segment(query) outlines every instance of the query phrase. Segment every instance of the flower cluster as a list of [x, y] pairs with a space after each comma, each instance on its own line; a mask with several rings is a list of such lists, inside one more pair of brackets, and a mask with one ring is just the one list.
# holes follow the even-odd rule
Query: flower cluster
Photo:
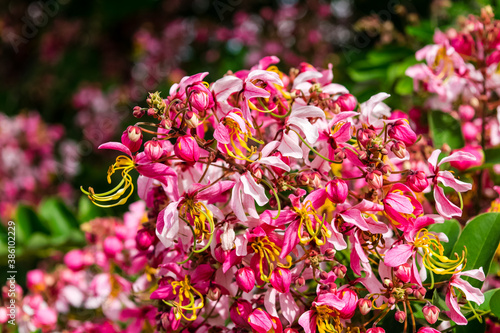
[[[108, 170], [108, 182], [112, 184], [114, 172], [119, 171], [121, 181], [110, 191], [98, 194], [91, 188], [81, 190], [97, 205], [106, 207], [123, 204], [134, 192], [133, 169], [138, 172], [137, 191], [148, 207], [148, 220], [137, 234], [137, 246], [156, 270], [157, 287], [149, 296], [158, 303], [158, 329], [170, 332], [184, 329], [203, 332], [215, 327], [223, 330], [227, 327], [260, 332], [356, 332], [385, 332], [379, 324], [389, 313], [406, 326], [422, 332], [440, 332], [433, 328], [417, 326], [414, 311], [429, 295], [428, 291], [446, 286], [447, 317], [460, 325], [468, 323], [461, 311], [462, 297], [481, 305], [485, 296], [461, 277], [466, 276], [484, 280], [483, 269], [467, 269], [466, 248], [447, 256], [442, 243], [447, 236], [431, 231], [431, 226], [462, 214], [462, 204], [454, 200], [473, 187], [447, 170], [448, 163], [477, 160], [473, 154], [461, 151], [443, 157], [442, 152], [410, 149], [422, 143], [406, 119], [383, 103], [390, 95], [381, 93], [360, 104], [343, 85], [333, 83], [332, 67], [320, 71], [306, 62], [290, 70], [288, 75], [277, 68], [278, 57], [266, 57], [249, 70], [231, 72], [211, 83], [205, 81], [207, 72], [185, 77], [172, 86], [166, 99], [158, 92], [148, 94], [147, 107], [134, 107], [134, 116], [147, 119], [127, 128], [118, 142], [105, 143], [99, 148], [116, 150], [122, 153]], [[441, 309], [429, 302], [421, 311], [428, 324], [436, 324]]]
[[[94, 332], [123, 332], [138, 333], [143, 329], [155, 327], [156, 308], [143, 300], [149, 298], [151, 283], [151, 276], [156, 271], [147, 265], [147, 258], [137, 249], [136, 234], [139, 227], [146, 218], [145, 205], [143, 201], [130, 205], [130, 209], [124, 216], [123, 221], [116, 218], [98, 218], [81, 226], [85, 231], [87, 244], [84, 248], [71, 250], [63, 258], [59, 255], [45, 261], [37, 269], [27, 272], [27, 293], [23, 296], [23, 291], [19, 285], [16, 291], [16, 321], [20, 333], [39, 331], [44, 332], [62, 331], [75, 333]], [[6, 325], [10, 312], [9, 303], [4, 303], [0, 310], [0, 323]], [[4, 286], [2, 299], [9, 302], [8, 288]], [[127, 329], [121, 330], [126, 323]]]
[[[414, 79], [414, 89], [425, 98], [423, 108], [433, 110], [441, 110], [449, 113], [459, 121], [466, 144], [461, 150], [468, 152], [476, 156], [476, 161], [457, 161], [452, 166], [462, 171], [481, 165], [484, 160], [484, 149], [500, 145], [500, 125], [498, 115], [498, 110], [500, 103], [498, 96], [498, 84], [500, 77], [498, 71], [500, 60], [500, 37], [500, 21], [494, 20], [494, 14], [489, 6], [482, 10], [481, 16], [470, 16], [462, 22], [463, 27], [459, 30], [452, 28], [445, 32], [437, 31], [434, 36], [434, 44], [426, 46], [416, 53], [417, 60], [425, 62], [413, 66], [407, 69], [406, 74]], [[421, 112], [414, 112], [416, 123], [422, 121]], [[500, 173], [500, 165], [494, 165], [495, 173]]]
[[75, 143], [64, 138], [64, 130], [61, 126], [45, 124], [37, 112], [31, 112], [13, 117], [0, 113], [0, 178], [0, 217], [5, 219], [12, 218], [16, 206], [22, 202], [37, 204], [43, 196], [51, 193], [60, 195], [67, 198], [72, 191], [70, 186], [67, 182], [77, 173], [79, 157]]

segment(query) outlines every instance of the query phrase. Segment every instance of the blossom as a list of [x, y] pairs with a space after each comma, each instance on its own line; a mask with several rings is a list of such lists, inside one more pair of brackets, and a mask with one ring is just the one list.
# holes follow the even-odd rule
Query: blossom
[[456, 151], [449, 156], [444, 158], [438, 163], [438, 158], [442, 150], [436, 149], [428, 159], [429, 167], [433, 177], [433, 192], [436, 203], [436, 208], [439, 214], [445, 218], [449, 219], [455, 216], [460, 216], [462, 213], [462, 209], [458, 207], [449, 200], [446, 197], [442, 188], [438, 184], [440, 183], [447, 187], [450, 187], [459, 193], [471, 190], [473, 185], [457, 180], [450, 171], [441, 171], [440, 166], [446, 162], [461, 161], [475, 161], [476, 157], [468, 152]]
[[455, 273], [451, 278], [449, 283], [445, 301], [450, 311], [445, 313], [458, 325], [467, 325], [467, 320], [461, 312], [458, 302], [459, 295], [456, 293], [456, 289], [460, 290], [464, 295], [466, 300], [474, 302], [479, 305], [483, 303], [485, 299], [483, 293], [478, 288], [472, 287], [470, 283], [460, 278], [463, 276], [474, 278], [481, 281], [484, 281], [485, 277], [482, 267], [481, 268]]

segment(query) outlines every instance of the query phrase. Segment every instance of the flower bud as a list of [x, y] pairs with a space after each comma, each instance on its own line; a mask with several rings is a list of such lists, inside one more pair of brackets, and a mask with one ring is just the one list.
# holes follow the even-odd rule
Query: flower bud
[[221, 296], [221, 290], [219, 287], [215, 286], [211, 286], [208, 291], [207, 296], [210, 300], [215, 301], [219, 300], [219, 299]]
[[430, 327], [421, 327], [418, 331], [417, 333], [442, 333], [438, 330]]
[[334, 258], [336, 253], [335, 249], [331, 248], [329, 248], [325, 251], [325, 255], [328, 259], [332, 259]]
[[383, 175], [388, 176], [390, 176], [392, 172], [392, 167], [390, 165], [386, 164], [385, 164], [380, 168], [380, 172], [381, 171]]
[[334, 179], [327, 183], [325, 188], [327, 193], [328, 199], [334, 203], [344, 203], [348, 195], [348, 187], [346, 182], [340, 179]]
[[416, 298], [421, 300], [425, 298], [426, 290], [426, 289], [422, 287], [418, 288], [418, 286], [414, 291], [414, 295]]
[[301, 275], [301, 277], [298, 277], [295, 282], [298, 287], [300, 287], [304, 285], [305, 283], [305, 277], [304, 279]]
[[427, 322], [432, 325], [433, 324], [437, 322], [439, 315], [440, 311], [439, 308], [429, 303], [425, 306], [423, 307], [422, 311]]
[[287, 328], [282, 332], [287, 333], [298, 333], [300, 332], [296, 329], [292, 328]]
[[348, 93], [339, 96], [336, 101], [336, 103], [340, 108], [341, 111], [354, 111], [357, 105], [357, 101], [356, 98], [352, 95]]
[[133, 109], [133, 116], [137, 118], [140, 118], [144, 116], [145, 112], [145, 110], [138, 106], [135, 106]]
[[461, 119], [465, 120], [466, 121], [470, 121], [474, 118], [475, 114], [475, 111], [473, 107], [469, 105], [460, 105], [458, 111]]
[[358, 307], [362, 315], [366, 315], [367, 314], [371, 311], [372, 307], [372, 301], [368, 299], [364, 298], [360, 298], [358, 302]]
[[141, 130], [139, 127], [135, 126], [129, 126], [123, 133], [121, 139], [122, 143], [126, 146], [132, 151], [130, 152], [136, 152], [141, 147], [143, 135]]
[[112, 258], [114, 257], [123, 250], [123, 245], [121, 241], [116, 237], [114, 236], [110, 236], [105, 239], [103, 243], [103, 250], [107, 257]]
[[236, 282], [239, 288], [248, 293], [249, 292], [254, 288], [255, 284], [255, 276], [254, 272], [251, 268], [247, 267], [243, 267], [238, 270], [236, 274]]
[[399, 119], [389, 126], [388, 135], [392, 138], [401, 141], [405, 143], [405, 145], [409, 146], [413, 145], [416, 141], [417, 136], [416, 136], [415, 132], [411, 129], [409, 124], [407, 120], [403, 119]]
[[404, 323], [406, 319], [406, 315], [405, 312], [401, 311], [400, 312], [399, 310], [395, 312], [395, 320], [401, 323]]
[[393, 152], [395, 156], [401, 159], [403, 159], [406, 155], [406, 145], [401, 141], [395, 141], [391, 147], [391, 151]]
[[391, 296], [389, 297], [387, 302], [389, 306], [391, 306], [395, 304], [396, 302], [396, 298], [393, 296]]
[[393, 288], [393, 283], [391, 279], [387, 278], [386, 277], [383, 281], [383, 286], [386, 288]]
[[340, 278], [344, 278], [347, 271], [347, 268], [343, 265], [340, 264], [333, 267], [332, 270], [337, 277]]
[[148, 250], [150, 246], [154, 243], [155, 237], [154, 231], [148, 228], [143, 228], [139, 230], [138, 230], [135, 238], [136, 242], [136, 246], [138, 250], [144, 251]]
[[[166, 108], [166, 104], [164, 99], [160, 96], [160, 92], [156, 91], [158, 92], [153, 93], [149, 93], [149, 96], [146, 101], [150, 107], [150, 108], [155, 109], [162, 115]], [[148, 109], [148, 113], [149, 115], [149, 111]]]
[[163, 154], [163, 149], [160, 142], [155, 140], [150, 140], [145, 143], [144, 147], [144, 151], [146, 155], [151, 161], [155, 161], [161, 158]]
[[416, 192], [421, 192], [425, 190], [428, 186], [429, 182], [425, 173], [426, 172], [420, 171], [415, 171], [417, 172], [411, 171], [413, 172], [409, 175], [408, 175], [405, 183], [410, 189]]
[[321, 271], [320, 276], [319, 276], [321, 280], [324, 280], [328, 278], [328, 273], [324, 271]]
[[239, 299], [233, 303], [230, 308], [230, 317], [232, 321], [236, 326], [241, 327], [249, 327], [248, 318], [252, 312], [252, 307], [251, 303], [243, 299]]
[[194, 128], [198, 127], [199, 123], [199, 118], [197, 114], [191, 111], [186, 112], [184, 119], [188, 127], [193, 129]]
[[394, 272], [395, 276], [400, 280], [405, 283], [407, 283], [410, 281], [411, 275], [411, 267], [408, 263], [404, 263], [406, 264], [399, 265], [395, 271]]
[[451, 161], [450, 164], [453, 167], [461, 171], [464, 171], [470, 168], [482, 165], [484, 161], [485, 156], [481, 146], [477, 145], [467, 145], [463, 148], [452, 151], [452, 153], [459, 151], [468, 152], [475, 156], [476, 160], [474, 161], [465, 160], [455, 161]]
[[186, 136], [179, 137], [174, 147], [174, 151], [177, 157], [187, 162], [197, 162], [200, 157], [200, 149], [196, 141], [193, 136], [188, 135], [184, 135]]
[[381, 172], [377, 170], [370, 172], [366, 175], [366, 181], [371, 189], [378, 189], [382, 188], [383, 184], [383, 177]]
[[340, 291], [338, 296], [344, 303], [345, 301], [345, 306], [340, 310], [339, 314], [342, 319], [349, 319], [353, 317], [354, 316], [358, 301], [358, 297], [356, 292], [350, 289], [345, 289], [341, 291]]
[[272, 285], [278, 292], [283, 293], [289, 292], [289, 290], [291, 283], [291, 276], [292, 278], [291, 272], [287, 269], [280, 267], [276, 267], [273, 271], [271, 275], [270, 281]]
[[69, 251], [64, 257], [64, 262], [67, 267], [73, 271], [79, 271], [84, 268], [85, 264], [84, 255], [82, 250], [78, 249], [76, 249]]
[[213, 106], [214, 102], [213, 101], [211, 92], [202, 84], [197, 84], [189, 89], [189, 101], [191, 106], [199, 112], [203, 112], [209, 108]]

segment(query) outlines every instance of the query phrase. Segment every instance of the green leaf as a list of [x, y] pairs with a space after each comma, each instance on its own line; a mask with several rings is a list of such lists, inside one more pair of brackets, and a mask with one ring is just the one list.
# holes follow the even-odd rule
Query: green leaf
[[25, 246], [26, 250], [38, 250], [43, 249], [51, 245], [49, 240], [49, 236], [46, 235], [38, 232], [32, 234]]
[[453, 248], [460, 234], [461, 227], [458, 221], [454, 219], [450, 219], [452, 220], [448, 220], [441, 224], [434, 224], [429, 227], [428, 230], [433, 232], [440, 233], [444, 233], [448, 238], [448, 243], [442, 242], [444, 250], [444, 254], [449, 257], [452, 253]]
[[429, 122], [431, 133], [435, 148], [441, 148], [445, 143], [449, 145], [451, 149], [455, 149], [462, 148], [465, 144], [459, 121], [453, 117], [449, 114], [439, 111], [433, 111], [429, 113]]
[[410, 95], [413, 91], [413, 81], [411, 78], [407, 77], [403, 77], [397, 81], [395, 88], [395, 92], [400, 95]]
[[[460, 254], [463, 250], [465, 245], [467, 249], [467, 262], [465, 270], [477, 269], [482, 267], [485, 273], [488, 274], [489, 267], [500, 242], [500, 213], [486, 213], [478, 216], [473, 219], [466, 225], [452, 251]], [[465, 278], [475, 287], [480, 288], [483, 282], [472, 278]]]
[[[489, 306], [492, 313], [498, 318], [500, 318], [500, 289], [495, 289], [495, 293], [490, 297], [489, 302]], [[485, 296], [486, 298], [486, 294], [485, 292]]]
[[58, 199], [52, 198], [41, 203], [39, 211], [40, 215], [43, 219], [43, 221], [48, 229], [50, 230], [52, 235], [57, 236], [69, 236], [72, 229], [79, 229], [79, 225], [78, 221], [71, 211], [67, 207], [64, 203]]
[[31, 207], [24, 205], [19, 205], [16, 210], [15, 217], [15, 235], [16, 241], [20, 244], [24, 244], [27, 240], [33, 231], [34, 227], [40, 224], [38, 217]]

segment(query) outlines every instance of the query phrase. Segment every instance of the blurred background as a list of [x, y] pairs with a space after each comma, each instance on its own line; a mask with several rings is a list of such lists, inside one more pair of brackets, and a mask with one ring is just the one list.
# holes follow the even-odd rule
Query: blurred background
[[[126, 126], [133, 123], [132, 108], [137, 105], [145, 106], [145, 94], [158, 90], [167, 93], [170, 86], [184, 76], [204, 71], [210, 72], [209, 80], [222, 76], [227, 71], [250, 67], [267, 54], [281, 58], [280, 69], [286, 71], [305, 62], [323, 68], [333, 64], [334, 81], [343, 84], [362, 102], [381, 90], [390, 93], [389, 106], [406, 111], [415, 103], [412, 80], [404, 75], [405, 68], [416, 63], [414, 51], [431, 42], [436, 26], [443, 30], [467, 14], [478, 14], [481, 7], [490, 4], [495, 10], [498, 1], [448, 1], [308, 0], [259, 1], [255, 0], [146, 0], [138, 1], [108, 0], [94, 1], [72, 0], [8, 1], [0, 0], [0, 181], [0, 231], [4, 234], [7, 221], [14, 220], [17, 226], [17, 262], [23, 270], [32, 269], [39, 259], [79, 245], [85, 241], [79, 225], [97, 216], [118, 215], [128, 207], [104, 210], [94, 207], [78, 188], [92, 186], [99, 192], [107, 188], [106, 172], [115, 157], [96, 150], [101, 143], [118, 139]], [[6, 265], [6, 235], [0, 238], [0, 265]]]

